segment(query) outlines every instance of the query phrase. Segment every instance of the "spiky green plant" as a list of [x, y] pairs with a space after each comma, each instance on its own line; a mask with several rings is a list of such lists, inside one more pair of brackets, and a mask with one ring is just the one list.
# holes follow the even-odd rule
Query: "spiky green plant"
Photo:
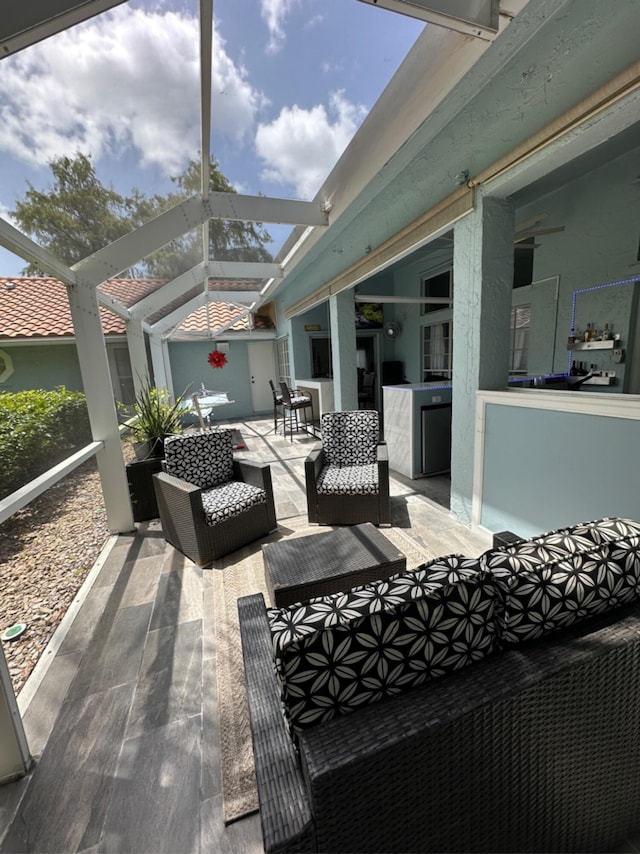
[[171, 401], [168, 391], [164, 389], [158, 389], [145, 383], [138, 393], [134, 407], [135, 420], [131, 424], [131, 430], [136, 440], [140, 442], [162, 440], [165, 436], [180, 432], [181, 427], [179, 415], [180, 406], [182, 402], [182, 396], [178, 396], [174, 402]]

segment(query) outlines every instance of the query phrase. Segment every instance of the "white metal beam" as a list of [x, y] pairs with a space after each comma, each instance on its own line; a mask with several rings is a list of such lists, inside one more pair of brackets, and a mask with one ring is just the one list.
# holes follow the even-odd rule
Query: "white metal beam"
[[97, 288], [97, 292], [99, 304], [105, 307], [123, 319], [128, 320], [131, 316], [131, 311], [116, 299], [110, 295]]
[[178, 204], [74, 265], [73, 269], [83, 281], [97, 285], [117, 275], [175, 239], [201, 225], [208, 216], [201, 196], [195, 196]]
[[395, 12], [452, 30], [487, 40], [493, 39], [498, 32], [499, 24], [499, 0], [361, 0], [361, 1], [389, 11]]
[[201, 285], [204, 293], [205, 269], [204, 264], [199, 264], [166, 284], [134, 305], [130, 312], [132, 317], [143, 318], [152, 315], [176, 299], [178, 299], [195, 287]]
[[181, 322], [186, 317], [206, 302], [206, 294], [202, 292], [186, 303], [173, 311], [152, 325], [144, 324], [145, 331], [152, 336], [161, 335], [168, 330], [173, 328]]
[[150, 337], [150, 346], [155, 388], [166, 389], [171, 395], [175, 395], [167, 349], [167, 344], [158, 336]]
[[206, 203], [209, 218], [268, 223], [315, 226], [329, 226], [329, 215], [320, 201], [310, 202], [298, 200], [281, 199], [263, 196], [251, 196], [234, 193], [213, 192]]
[[355, 301], [361, 303], [401, 303], [412, 304], [410, 303], [422, 304], [445, 305], [447, 306], [452, 304], [451, 298], [443, 297], [439, 298], [435, 297], [426, 297], [392, 296], [356, 294]]
[[49, 274], [54, 276], [67, 285], [74, 284], [76, 280], [76, 275], [70, 268], [52, 254], [49, 250], [45, 249], [37, 244], [4, 219], [0, 218], [0, 245], [27, 261], [34, 263]]
[[260, 295], [260, 291], [209, 291], [209, 302], [223, 302], [231, 304], [246, 306], [247, 304], [252, 305], [256, 302]]
[[0, 57], [5, 57], [73, 26], [124, 2], [124, 0], [31, 0], [25, 3], [11, 2], [4, 4], [0, 26]]
[[232, 193], [212, 193], [207, 200], [198, 195], [182, 202], [79, 262], [72, 268], [85, 283], [97, 285], [119, 274], [171, 241], [198, 227], [211, 218], [246, 221], [309, 225], [328, 225], [328, 214], [324, 212], [320, 203], [249, 196]]
[[284, 273], [281, 265], [275, 263], [257, 262], [229, 261], [220, 260], [222, 261], [211, 260], [209, 263], [209, 274], [211, 278], [228, 279], [283, 279]]
[[134, 530], [134, 524], [120, 435], [106, 350], [101, 323], [96, 289], [76, 285], [67, 287], [69, 302], [75, 333], [78, 356], [87, 404], [93, 440], [104, 443], [104, 449], [97, 454], [97, 459], [109, 527], [113, 534]]
[[136, 399], [140, 393], [149, 383], [149, 369], [148, 365], [144, 332], [141, 319], [135, 318], [129, 320], [126, 325], [128, 351], [132, 370], [132, 375]]

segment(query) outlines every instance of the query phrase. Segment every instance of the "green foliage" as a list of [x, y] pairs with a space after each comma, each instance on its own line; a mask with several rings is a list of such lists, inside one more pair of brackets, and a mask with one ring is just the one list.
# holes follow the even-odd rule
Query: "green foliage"
[[[149, 198], [136, 188], [127, 197], [101, 185], [89, 156], [77, 152], [74, 158], [60, 156], [49, 163], [55, 181], [47, 191], [38, 191], [30, 184], [23, 200], [17, 202], [12, 214], [21, 230], [70, 266], [200, 191], [200, 162], [191, 161], [182, 175], [172, 179], [178, 190], [165, 196], [155, 195]], [[210, 221], [209, 257], [219, 260], [270, 261], [272, 257], [265, 247], [272, 239], [260, 224], [215, 219]], [[202, 261], [202, 230], [198, 228], [176, 239], [141, 261], [128, 275], [149, 276], [172, 279]], [[212, 192], [235, 193], [234, 189], [219, 169], [217, 161], [212, 157], [210, 163], [209, 186]], [[23, 272], [28, 275], [44, 273], [31, 263]]]
[[[64, 156], [54, 159], [49, 163], [54, 179], [53, 186], [46, 192], [36, 190], [30, 183], [24, 199], [17, 202], [12, 215], [22, 230], [68, 265], [74, 264], [130, 231], [138, 223], [132, 201], [101, 184], [89, 157], [78, 152], [74, 159]], [[43, 273], [32, 262], [24, 271], [28, 275]]]
[[178, 397], [174, 403], [171, 402], [168, 391], [145, 385], [138, 394], [134, 407], [134, 413], [137, 420], [131, 424], [131, 428], [135, 438], [141, 442], [163, 438], [168, 435], [180, 432], [181, 428], [179, 414], [182, 397]]
[[67, 391], [63, 386], [51, 391], [32, 390], [13, 393], [0, 393], [0, 461], [0, 499], [5, 497], [38, 476], [73, 452], [91, 441], [91, 433], [85, 397], [83, 393]]

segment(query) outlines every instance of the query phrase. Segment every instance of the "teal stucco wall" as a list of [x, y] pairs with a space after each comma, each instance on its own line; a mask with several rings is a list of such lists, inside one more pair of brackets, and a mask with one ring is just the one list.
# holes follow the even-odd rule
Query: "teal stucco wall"
[[2, 342], [0, 348], [9, 354], [13, 363], [13, 373], [0, 386], [0, 390], [13, 392], [30, 389], [39, 389], [50, 390], [59, 386], [64, 386], [70, 390], [83, 391], [82, 377], [75, 344], [27, 345], [12, 345]]
[[510, 530], [524, 537], [570, 524], [610, 516], [620, 516], [640, 520], [640, 458], [635, 451], [640, 424], [639, 420], [548, 410], [487, 404], [486, 409], [481, 525], [492, 531]]

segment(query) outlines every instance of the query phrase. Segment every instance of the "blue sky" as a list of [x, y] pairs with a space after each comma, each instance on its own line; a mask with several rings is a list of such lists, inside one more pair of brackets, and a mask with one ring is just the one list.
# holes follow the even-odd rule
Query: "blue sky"
[[[169, 192], [171, 177], [181, 173], [189, 160], [199, 158], [199, 74], [197, 0], [131, 1], [0, 62], [0, 214], [10, 220], [10, 211], [30, 184], [44, 191], [52, 182], [48, 162], [54, 157], [82, 152], [91, 154], [99, 179], [125, 195], [135, 187], [147, 194]], [[239, 192], [289, 198], [312, 198], [423, 29], [421, 22], [352, 0], [215, 0], [212, 126], [211, 148], [224, 174]], [[18, 275], [26, 262], [0, 248], [0, 276]], [[275, 254], [291, 229], [266, 225], [274, 240], [271, 250]]]

